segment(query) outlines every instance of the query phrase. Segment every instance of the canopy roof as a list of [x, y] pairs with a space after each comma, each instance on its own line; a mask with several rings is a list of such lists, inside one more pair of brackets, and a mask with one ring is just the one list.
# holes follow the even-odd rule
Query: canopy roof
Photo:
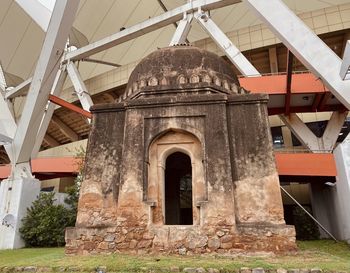
[[[35, 21], [17, 4], [22, 0], [1, 0], [0, 5], [0, 62], [6, 74], [9, 85], [15, 85], [31, 76], [35, 68], [36, 62], [40, 52], [45, 33], [41, 27], [36, 23], [43, 19], [37, 16]], [[80, 6], [74, 24], [74, 29], [71, 38], [77, 46], [93, 42], [119, 31], [122, 27], [128, 27], [163, 13], [165, 8], [160, 5], [160, 0], [101, 0], [97, 1], [89, 0], [80, 0]], [[147, 55], [158, 47], [164, 47], [168, 45], [175, 30], [175, 25], [170, 25], [95, 55], [93, 58], [121, 65], [138, 60]], [[227, 32], [259, 24], [257, 17], [248, 10], [244, 3], [225, 7], [211, 12], [212, 18], [224, 32]], [[350, 0], [283, 0], [286, 4], [298, 14], [338, 5], [350, 2]], [[83, 62], [80, 67], [80, 71], [84, 79], [100, 74], [114, 67], [100, 64]], [[195, 22], [188, 37], [189, 42], [193, 42], [208, 37]], [[170, 10], [187, 2], [183, 0], [161, 0], [166, 9]], [[24, 0], [33, 7], [40, 8], [42, 13], [51, 12], [36, 0]]]

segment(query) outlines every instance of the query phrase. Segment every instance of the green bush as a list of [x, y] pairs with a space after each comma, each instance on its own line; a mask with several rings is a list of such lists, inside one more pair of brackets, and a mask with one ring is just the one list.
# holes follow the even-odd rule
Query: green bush
[[50, 193], [41, 193], [38, 197], [38, 199], [34, 201], [31, 207], [27, 209], [27, 215], [23, 218], [20, 230], [21, 235], [25, 242], [26, 246], [38, 246], [42, 247], [55, 246], [63, 246], [65, 243], [64, 236], [65, 228], [69, 226], [74, 226], [75, 220], [76, 210], [66, 208], [62, 205], [54, 205], [54, 192]]
[[[295, 222], [296, 234], [297, 240], [315, 240], [319, 239], [320, 235], [318, 228], [316, 224], [301, 208], [296, 206], [293, 211], [294, 221]], [[312, 213], [310, 207], [306, 206], [303, 207], [310, 213]]]
[[75, 226], [76, 219], [77, 215], [77, 211], [79, 196], [80, 187], [80, 183], [77, 183], [78, 178], [77, 178], [74, 185], [70, 187], [66, 188], [66, 192], [68, 195], [65, 199], [64, 201], [70, 208], [67, 213], [68, 221], [69, 224], [66, 225], [66, 227], [71, 227]]

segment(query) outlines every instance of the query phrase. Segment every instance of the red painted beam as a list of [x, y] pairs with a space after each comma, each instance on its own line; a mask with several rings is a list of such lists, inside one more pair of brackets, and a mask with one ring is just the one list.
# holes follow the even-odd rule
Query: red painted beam
[[[54, 157], [50, 158], [37, 158], [31, 161], [33, 174], [48, 174], [54, 177], [61, 177], [61, 174], [70, 174], [72, 175], [78, 173], [81, 163], [81, 159], [74, 157]], [[0, 168], [0, 179], [6, 179], [10, 174], [11, 168], [10, 170], [10, 165], [2, 165]]]
[[291, 94], [292, 81], [292, 77], [293, 63], [294, 55], [288, 49], [287, 58], [287, 70], [286, 75], [287, 73], [286, 86], [285, 107], [285, 115], [289, 115], [290, 113]]
[[[247, 77], [239, 79], [241, 86], [253, 93], [263, 93], [271, 95], [284, 95], [287, 93], [286, 88], [286, 75], [268, 75], [270, 76], [254, 77]], [[310, 73], [303, 73], [301, 74], [293, 74], [293, 80], [291, 84], [291, 94], [321, 93], [329, 91], [317, 77]]]
[[[304, 113], [315, 112], [313, 106], [297, 106], [295, 107], [290, 107], [290, 112], [293, 113]], [[340, 112], [348, 110], [341, 104], [335, 104], [333, 105], [327, 105], [322, 108], [323, 109], [318, 111], [327, 112], [340, 111]], [[283, 107], [277, 107], [275, 108], [268, 108], [268, 114], [271, 115], [275, 115], [284, 114], [285, 112], [285, 108]]]
[[324, 111], [325, 108], [328, 101], [332, 96], [332, 94], [330, 93], [325, 93], [320, 102], [318, 107], [320, 111]]
[[279, 176], [280, 175], [285, 175], [308, 176], [337, 176], [336, 164], [333, 154], [329, 153], [275, 153], [276, 163]]
[[318, 110], [319, 106], [320, 103], [323, 96], [323, 94], [321, 93], [317, 93], [315, 97], [312, 105], [312, 111], [315, 112]]
[[89, 112], [81, 108], [58, 97], [53, 95], [49, 95], [49, 101], [53, 103], [58, 105], [75, 112], [84, 116], [90, 119], [92, 118], [92, 114]]
[[[275, 153], [276, 163], [279, 175], [298, 176], [336, 176], [337, 174], [335, 162], [333, 154], [293, 153]], [[34, 175], [40, 176], [50, 176], [51, 178], [58, 177], [69, 174], [73, 175], [77, 173], [81, 164], [81, 160], [74, 157], [58, 157], [56, 158], [39, 158], [32, 160], [32, 166]], [[6, 179], [10, 174], [10, 169], [9, 165], [0, 166], [0, 179]]]

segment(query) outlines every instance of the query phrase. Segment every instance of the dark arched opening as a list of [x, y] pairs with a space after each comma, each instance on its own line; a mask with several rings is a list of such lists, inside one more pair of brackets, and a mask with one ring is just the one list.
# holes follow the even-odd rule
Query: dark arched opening
[[165, 224], [170, 225], [193, 225], [192, 199], [192, 171], [191, 160], [189, 156], [180, 152], [175, 152], [167, 157], [165, 171]]

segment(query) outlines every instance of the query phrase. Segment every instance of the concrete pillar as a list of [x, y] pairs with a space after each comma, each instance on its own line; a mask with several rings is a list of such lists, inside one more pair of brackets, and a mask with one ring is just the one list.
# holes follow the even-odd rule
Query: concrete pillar
[[[311, 200], [313, 215], [332, 235], [333, 233], [331, 227], [329, 211], [330, 211], [329, 207], [329, 203], [327, 199], [329, 189], [327, 188], [330, 186], [326, 186], [323, 182], [315, 182], [310, 184]], [[328, 234], [325, 232], [319, 226], [320, 238], [329, 238]]]
[[26, 214], [27, 209], [37, 197], [40, 191], [40, 181], [33, 178], [8, 178], [10, 179], [3, 180], [0, 185], [0, 249], [12, 249], [24, 247], [24, 243], [19, 233], [19, 229], [23, 218]]
[[284, 144], [284, 147], [287, 148], [291, 149], [293, 148], [292, 135], [290, 130], [287, 126], [283, 126], [281, 127]]
[[[337, 167], [338, 174], [336, 183], [332, 186], [317, 184], [313, 184], [311, 188], [312, 194], [312, 204], [315, 217], [339, 240], [344, 240], [350, 243], [350, 165], [350, 137], [349, 137], [333, 151]], [[320, 230], [322, 239], [328, 237], [324, 232]]]
[[334, 207], [333, 212], [331, 215], [331, 221], [335, 223], [338, 228], [334, 231], [339, 239], [344, 240], [350, 243], [350, 181], [350, 136], [348, 136], [347, 139], [334, 150], [334, 154], [338, 173], [336, 185], [332, 188], [333, 206]]

